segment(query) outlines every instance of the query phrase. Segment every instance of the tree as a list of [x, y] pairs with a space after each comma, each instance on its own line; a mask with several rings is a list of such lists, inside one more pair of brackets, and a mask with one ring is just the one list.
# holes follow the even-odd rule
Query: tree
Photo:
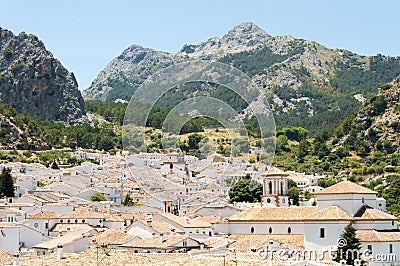
[[131, 206], [133, 203], [132, 197], [131, 199], [129, 192], [128, 194], [127, 192], [126, 196], [125, 196], [122, 204], [125, 206]]
[[1, 197], [13, 197], [15, 196], [15, 192], [14, 185], [11, 174], [11, 168], [4, 167], [1, 174], [0, 175], [0, 193]]
[[290, 179], [288, 179], [288, 187], [289, 189], [293, 187], [297, 188], [298, 187], [296, 182], [294, 180]]
[[91, 201], [106, 201], [106, 197], [105, 199], [104, 195], [101, 194], [97, 192], [93, 194], [92, 194], [90, 198]]
[[350, 222], [345, 228], [341, 235], [340, 239], [338, 241], [338, 247], [336, 256], [335, 261], [339, 262], [342, 260], [346, 260], [348, 266], [349, 265], [354, 265], [354, 260], [359, 258], [360, 256], [360, 250], [362, 246], [361, 245], [360, 241], [356, 236], [356, 231]]
[[51, 166], [52, 169], [59, 169], [59, 167], [56, 161], [57, 160], [54, 160]]
[[230, 201], [233, 202], [259, 202], [263, 193], [263, 188], [261, 184], [248, 178], [243, 179], [237, 182], [230, 188], [229, 193]]
[[292, 187], [288, 190], [288, 194], [289, 198], [293, 200], [293, 204], [296, 205], [300, 204], [299, 203], [299, 195], [300, 193], [298, 188], [296, 187]]

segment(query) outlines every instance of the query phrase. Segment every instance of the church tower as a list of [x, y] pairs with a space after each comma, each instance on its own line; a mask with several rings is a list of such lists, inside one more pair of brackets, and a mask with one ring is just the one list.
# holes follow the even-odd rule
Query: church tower
[[267, 173], [262, 175], [263, 179], [263, 193], [261, 202], [263, 207], [288, 207], [290, 204], [288, 194], [288, 174], [282, 172], [280, 173]]

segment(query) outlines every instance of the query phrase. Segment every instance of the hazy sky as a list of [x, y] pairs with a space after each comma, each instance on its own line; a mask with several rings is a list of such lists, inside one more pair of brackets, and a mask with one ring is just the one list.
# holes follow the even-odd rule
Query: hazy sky
[[396, 56], [400, 55], [400, 1], [394, 0], [389, 1], [325, 0], [308, 1], [304, 0], [224, 1], [213, 0], [187, 1], [155, 1], [151, 0], [131, 1], [99, 1], [71, 0], [67, 1], [43, 0], [1, 0], [0, 26], [11, 30], [16, 34], [22, 31], [35, 34], [43, 41], [48, 49], [77, 77], [80, 89], [87, 88], [93, 80], [109, 61], [118, 55], [131, 44], [137, 44], [159, 50], [177, 52], [185, 43], [196, 43], [215, 36], [222, 36], [233, 27], [243, 22], [252, 21], [272, 35], [291, 35], [295, 37], [314, 40], [330, 48], [343, 48], [365, 55], [374, 55], [378, 53]]

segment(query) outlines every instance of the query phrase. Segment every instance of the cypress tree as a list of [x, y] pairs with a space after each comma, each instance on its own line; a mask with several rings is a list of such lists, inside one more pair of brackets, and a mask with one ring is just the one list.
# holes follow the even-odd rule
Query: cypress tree
[[352, 225], [350, 222], [350, 224], [346, 226], [339, 239], [338, 242], [337, 257], [336, 255], [335, 261], [339, 262], [342, 260], [346, 260], [346, 264], [349, 265], [354, 265], [354, 260], [356, 259], [360, 259], [360, 250], [362, 246], [359, 239], [356, 236], [356, 230]]
[[1, 174], [0, 175], [0, 193], [1, 197], [5, 197], [3, 196], [9, 197], [13, 197], [15, 196], [15, 192], [14, 185], [11, 174], [11, 168], [8, 168], [4, 167]]

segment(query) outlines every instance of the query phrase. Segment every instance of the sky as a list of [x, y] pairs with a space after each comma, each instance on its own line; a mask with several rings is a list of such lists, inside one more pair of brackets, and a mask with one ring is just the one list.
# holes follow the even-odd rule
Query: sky
[[67, 69], [74, 72], [81, 90], [87, 88], [106, 64], [121, 53], [124, 49], [133, 44], [169, 52], [177, 52], [185, 44], [194, 44], [215, 36], [221, 37], [239, 23], [252, 21], [271, 35], [291, 35], [298, 38], [314, 40], [330, 48], [342, 48], [364, 55], [372, 55], [381, 54], [395, 56], [400, 56], [400, 21], [398, 13], [400, 9], [400, 1], [394, 0], [362, 0], [268, 0], [224, 1], [220, 0], [182, 1], [169, 0], [111, 1], [72, 0], [66, 1], [42, 0], [1, 0], [0, 27], [8, 29], [17, 34], [23, 31], [37, 35], [51, 52], [60, 60]]

